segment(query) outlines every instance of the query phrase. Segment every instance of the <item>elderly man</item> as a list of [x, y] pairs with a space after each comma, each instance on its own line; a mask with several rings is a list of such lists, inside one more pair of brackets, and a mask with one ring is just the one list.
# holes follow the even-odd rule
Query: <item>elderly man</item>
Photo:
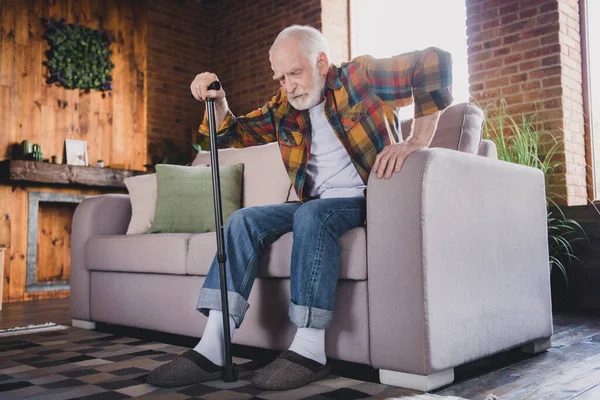
[[[378, 178], [390, 178], [393, 172], [398, 172], [407, 156], [430, 145], [442, 110], [451, 104], [451, 58], [449, 53], [433, 47], [385, 59], [362, 56], [338, 67], [330, 63], [324, 36], [316, 29], [305, 26], [292, 26], [283, 30], [276, 38], [269, 52], [274, 78], [281, 86], [277, 94], [263, 107], [243, 117], [235, 117], [229, 110], [223, 90], [208, 90], [208, 86], [218, 77], [208, 72], [197, 75], [190, 88], [197, 101], [214, 97], [219, 147], [245, 147], [278, 141], [283, 161], [300, 201], [274, 205], [243, 208], [231, 215], [225, 228], [231, 334], [239, 327], [249, 306], [247, 301], [257, 273], [258, 260], [269, 245], [288, 232], [293, 232], [293, 246], [291, 258], [289, 317], [298, 329], [290, 348], [255, 375], [252, 382], [258, 388], [276, 390], [291, 389], [325, 377], [330, 371], [325, 352], [325, 331], [332, 321], [335, 293], [340, 267], [339, 238], [349, 230], [363, 225], [366, 218], [366, 185], [372, 170]], [[199, 297], [197, 309], [209, 317], [199, 345], [173, 361], [158, 368], [149, 375], [148, 382], [160, 386], [175, 386], [221, 378], [225, 361], [218, 264], [215, 257]], [[414, 132], [406, 141], [401, 141], [395, 112], [401, 107], [415, 102]], [[208, 134], [206, 115], [199, 131]]]

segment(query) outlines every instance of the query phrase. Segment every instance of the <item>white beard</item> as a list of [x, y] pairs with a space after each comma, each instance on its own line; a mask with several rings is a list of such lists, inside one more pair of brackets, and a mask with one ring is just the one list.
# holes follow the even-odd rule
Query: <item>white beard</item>
[[[326, 77], [320, 75], [316, 67], [313, 70], [313, 78], [314, 86], [306, 93], [302, 97], [294, 99], [292, 94], [288, 94], [288, 101], [295, 109], [300, 110], [305, 110], [313, 107], [318, 104], [322, 101], [323, 94], [322, 93], [325, 86]], [[303, 93], [295, 93], [296, 96]]]

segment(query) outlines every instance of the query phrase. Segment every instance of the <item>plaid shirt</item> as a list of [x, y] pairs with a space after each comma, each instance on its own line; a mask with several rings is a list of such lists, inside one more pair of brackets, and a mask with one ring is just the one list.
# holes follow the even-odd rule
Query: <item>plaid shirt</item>
[[[326, 117], [340, 141], [348, 153], [353, 164], [361, 177], [366, 184], [377, 154], [386, 146], [399, 141], [397, 109], [415, 102], [415, 118], [443, 110], [452, 103], [452, 62], [450, 53], [437, 48], [428, 48], [422, 51], [415, 51], [384, 59], [376, 59], [370, 56], [359, 57], [339, 66], [331, 65], [326, 80], [324, 91]], [[308, 110], [298, 111], [289, 104], [285, 91], [281, 88], [267, 104], [243, 117], [235, 117], [230, 110], [218, 131], [217, 143], [219, 148], [235, 147], [240, 148], [278, 141], [283, 161], [291, 181], [300, 199], [307, 201], [311, 199], [304, 186], [311, 146], [311, 126]], [[199, 129], [201, 134], [208, 135], [208, 123], [206, 115]]]

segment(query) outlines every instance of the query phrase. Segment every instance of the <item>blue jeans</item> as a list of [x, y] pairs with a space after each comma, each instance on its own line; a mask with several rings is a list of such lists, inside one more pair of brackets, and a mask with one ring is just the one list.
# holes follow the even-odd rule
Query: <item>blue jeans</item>
[[[232, 213], [224, 229], [229, 312], [239, 327], [249, 306], [247, 301], [257, 273], [258, 262], [267, 247], [287, 232], [293, 232], [293, 241], [290, 276], [291, 294], [289, 313], [291, 321], [297, 326], [324, 329], [328, 327], [332, 319], [335, 293], [340, 267], [340, 255], [339, 238], [350, 229], [364, 225], [366, 214], [366, 200], [361, 197], [353, 198], [334, 198], [313, 200], [305, 203], [297, 202], [244, 208]], [[210, 309], [221, 310], [219, 265], [215, 256], [199, 297], [197, 309], [207, 316]]]

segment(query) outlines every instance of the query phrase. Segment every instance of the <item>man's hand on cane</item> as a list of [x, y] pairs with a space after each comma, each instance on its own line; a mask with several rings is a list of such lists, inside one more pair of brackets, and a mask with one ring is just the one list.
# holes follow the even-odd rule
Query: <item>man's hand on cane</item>
[[208, 98], [213, 98], [216, 102], [225, 98], [225, 93], [222, 88], [219, 90], [208, 90], [208, 87], [214, 82], [219, 80], [216, 74], [208, 72], [204, 72], [197, 75], [189, 87], [194, 98], [199, 101], [204, 101]]
[[207, 88], [214, 82], [219, 80], [216, 74], [209, 72], [204, 72], [197, 75], [190, 86], [191, 95], [198, 101], [206, 101], [207, 98], [213, 98], [215, 101], [215, 121], [218, 129], [226, 118], [228, 109], [228, 105], [225, 97], [225, 93], [222, 87], [218, 90], [210, 90]]

